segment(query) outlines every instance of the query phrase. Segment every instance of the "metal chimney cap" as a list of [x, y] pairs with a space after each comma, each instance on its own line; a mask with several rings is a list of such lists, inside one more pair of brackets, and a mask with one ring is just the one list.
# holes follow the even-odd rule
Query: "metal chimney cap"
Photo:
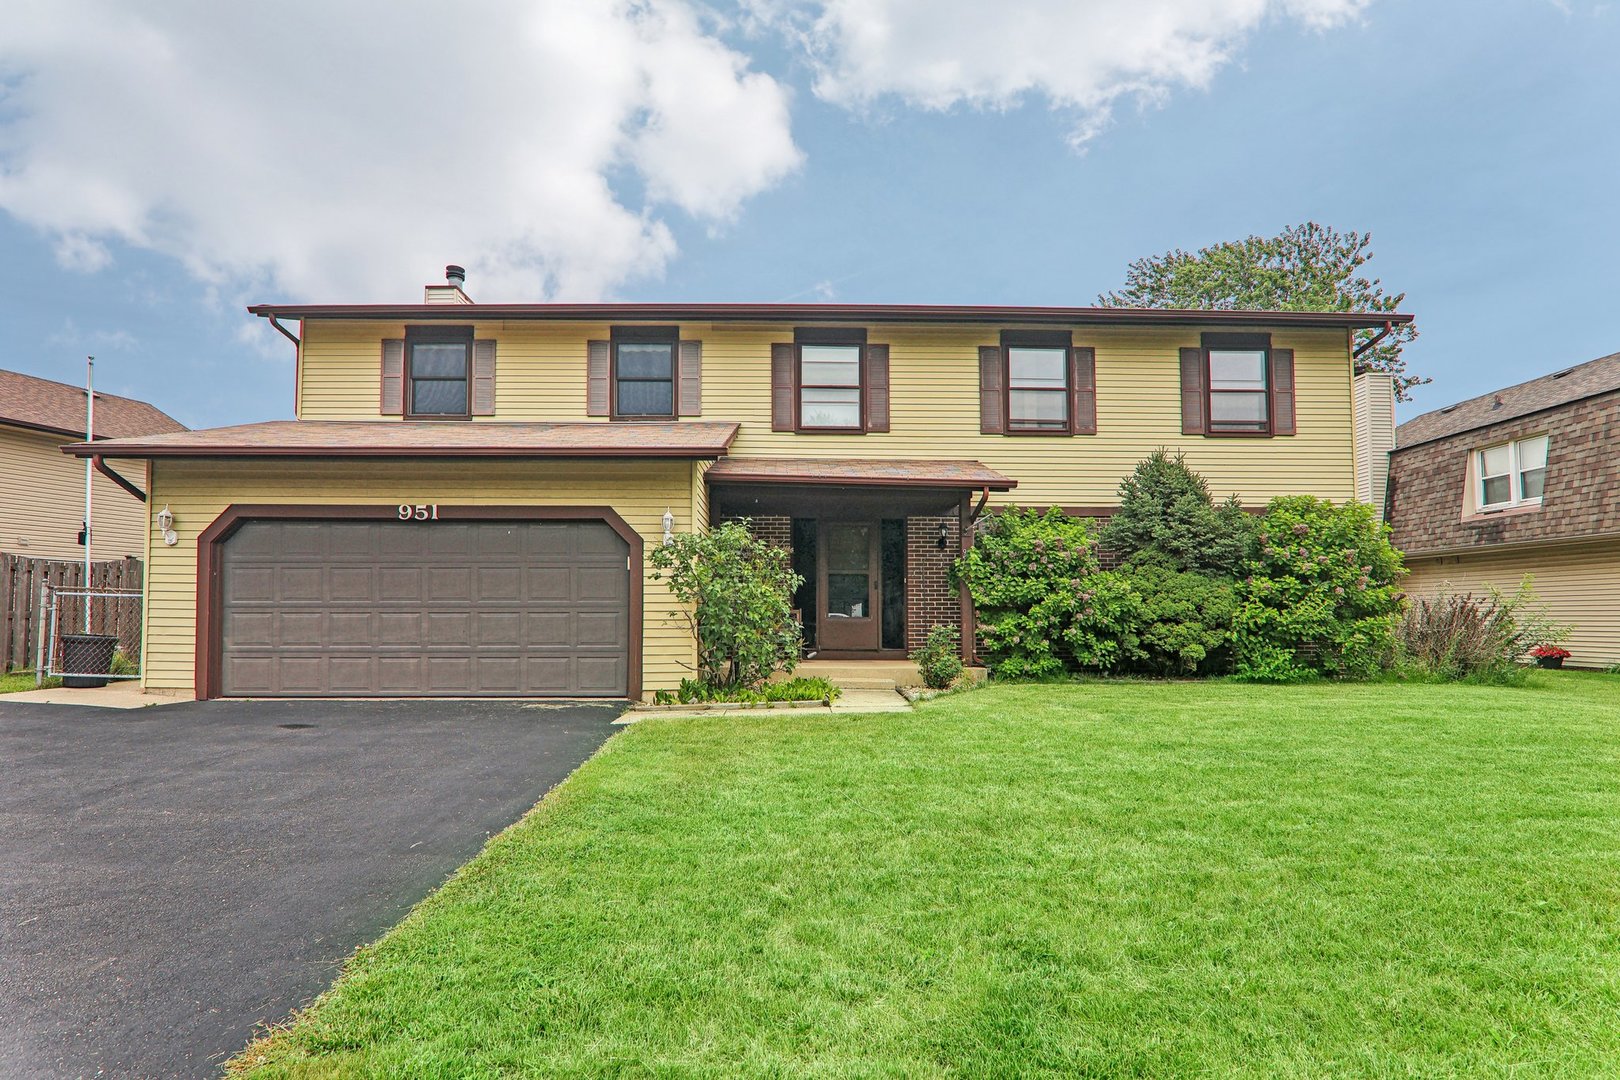
[[460, 288], [465, 283], [466, 271], [462, 266], [451, 264], [445, 266], [445, 274], [446, 280], [449, 284]]

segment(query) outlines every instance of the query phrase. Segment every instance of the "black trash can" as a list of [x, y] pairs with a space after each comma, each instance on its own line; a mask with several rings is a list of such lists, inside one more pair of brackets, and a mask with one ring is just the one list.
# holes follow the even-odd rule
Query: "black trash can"
[[63, 686], [70, 688], [98, 688], [108, 685], [113, 658], [121, 639], [115, 635], [93, 634], [64, 634], [61, 639], [61, 670]]

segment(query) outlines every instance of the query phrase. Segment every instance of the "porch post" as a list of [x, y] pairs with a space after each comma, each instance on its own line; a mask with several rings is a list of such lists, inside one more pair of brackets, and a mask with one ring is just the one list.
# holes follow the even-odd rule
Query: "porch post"
[[[964, 663], [971, 664], [974, 658], [976, 629], [976, 614], [965, 578], [959, 585], [961, 655]], [[967, 555], [972, 543], [971, 492], [964, 491], [959, 502], [959, 545], [961, 555]]]

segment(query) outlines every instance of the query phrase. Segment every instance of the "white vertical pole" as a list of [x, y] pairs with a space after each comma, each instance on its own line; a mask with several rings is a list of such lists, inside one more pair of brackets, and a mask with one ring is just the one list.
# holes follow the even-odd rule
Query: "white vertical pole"
[[[92, 507], [93, 499], [93, 472], [92, 457], [86, 456], [85, 461], [85, 539], [83, 588], [88, 592], [91, 582], [93, 519]], [[86, 443], [93, 442], [94, 436], [93, 355], [87, 358], [86, 377], [87, 407], [86, 430]], [[90, 616], [89, 595], [84, 596], [83, 632], [88, 634], [90, 630]]]

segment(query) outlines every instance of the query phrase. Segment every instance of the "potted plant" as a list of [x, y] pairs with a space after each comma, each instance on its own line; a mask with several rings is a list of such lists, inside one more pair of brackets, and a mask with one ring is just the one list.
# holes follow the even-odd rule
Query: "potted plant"
[[1546, 669], [1558, 669], [1562, 668], [1564, 661], [1571, 655], [1570, 651], [1558, 646], [1549, 644], [1541, 644], [1530, 650], [1529, 654], [1537, 663], [1539, 667]]

